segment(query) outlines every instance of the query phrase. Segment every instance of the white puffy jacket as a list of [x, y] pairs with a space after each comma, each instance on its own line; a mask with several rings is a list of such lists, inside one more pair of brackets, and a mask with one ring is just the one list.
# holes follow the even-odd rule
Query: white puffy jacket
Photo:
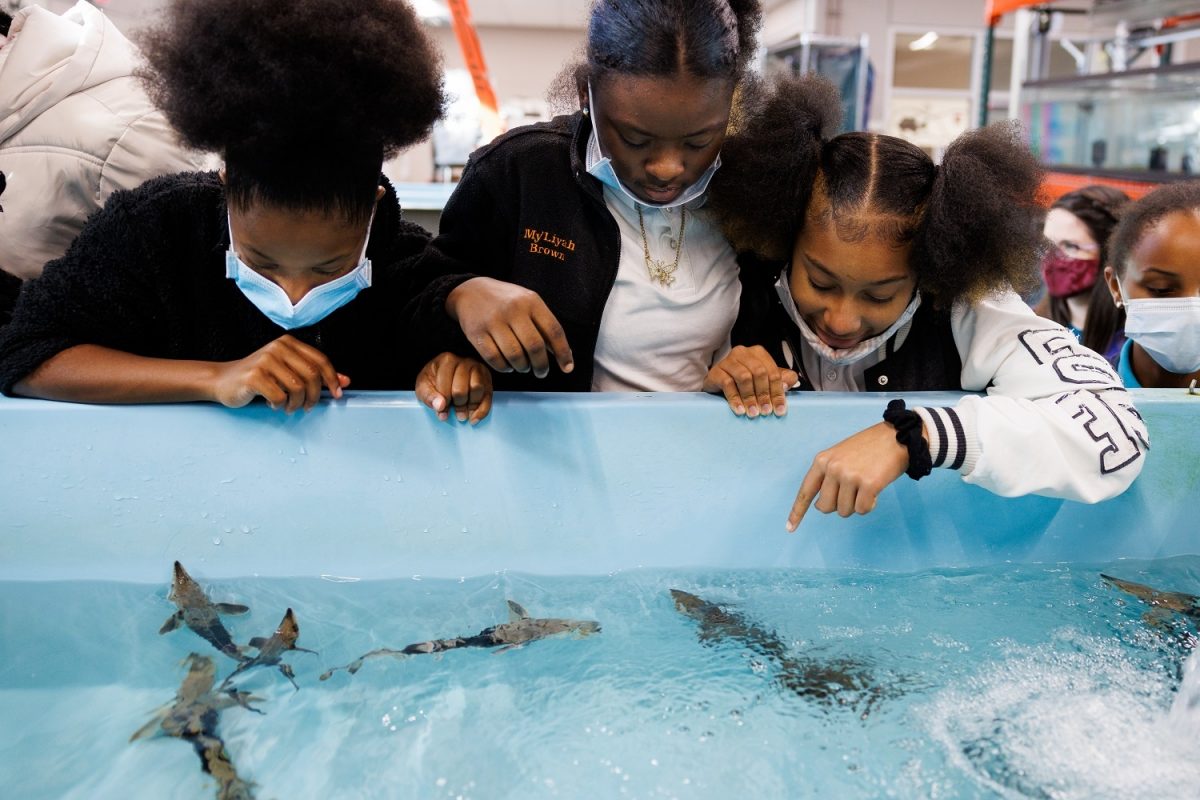
[[184, 149], [162, 114], [154, 108], [133, 74], [139, 52], [100, 11], [82, 0], [61, 16], [36, 5], [14, 14], [7, 43], [0, 51], [0, 169], [7, 185], [0, 197], [0, 268], [25, 280], [38, 276], [46, 262], [62, 255], [90, 214], [100, 208], [113, 191], [134, 187], [156, 175], [202, 168], [202, 156]]

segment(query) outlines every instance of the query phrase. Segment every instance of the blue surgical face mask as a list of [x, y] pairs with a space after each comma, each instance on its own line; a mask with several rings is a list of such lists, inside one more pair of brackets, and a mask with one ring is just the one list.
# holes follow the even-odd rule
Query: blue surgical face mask
[[622, 194], [631, 201], [644, 207], [663, 208], [671, 208], [683, 205], [703, 195], [708, 185], [721, 163], [719, 154], [698, 180], [686, 188], [673, 200], [666, 203], [653, 203], [640, 198], [627, 189], [617, 176], [610, 157], [603, 155], [596, 130], [597, 120], [592, 99], [592, 90], [589, 82], [588, 90], [589, 112], [592, 123], [592, 129], [587, 146], [586, 157], [586, 170], [605, 185]]
[[[1169, 372], [1186, 375], [1200, 370], [1200, 297], [1150, 298], [1124, 300], [1126, 315], [1124, 330], [1126, 337], [1136, 342], [1156, 363]], [[1125, 293], [1118, 280], [1118, 287], [1123, 298]]]
[[[358, 265], [348, 273], [311, 289], [296, 304], [292, 304], [286, 292], [279, 286], [247, 265], [237, 255], [233, 246], [232, 231], [230, 225], [230, 246], [226, 254], [226, 277], [233, 280], [243, 295], [274, 323], [287, 330], [305, 327], [315, 324], [354, 299], [361, 290], [370, 286], [372, 277], [371, 261], [366, 256], [367, 243], [365, 241]], [[369, 222], [367, 240], [369, 236], [371, 222]]]

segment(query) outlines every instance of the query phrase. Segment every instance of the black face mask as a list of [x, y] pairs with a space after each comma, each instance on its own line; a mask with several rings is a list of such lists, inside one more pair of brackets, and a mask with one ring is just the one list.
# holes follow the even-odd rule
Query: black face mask
[[0, 36], [7, 36], [9, 32], [10, 26], [13, 18], [8, 14], [4, 12], [0, 12]]

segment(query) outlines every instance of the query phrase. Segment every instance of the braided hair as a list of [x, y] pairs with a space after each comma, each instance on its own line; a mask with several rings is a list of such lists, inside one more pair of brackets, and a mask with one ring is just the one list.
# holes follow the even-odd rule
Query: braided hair
[[868, 132], [852, 132], [825, 139], [837, 123], [836, 90], [822, 78], [782, 78], [765, 88], [745, 112], [750, 120], [726, 140], [722, 183], [714, 182], [711, 204], [736, 250], [751, 252], [769, 261], [789, 258], [798, 232], [806, 225], [833, 225], [841, 239], [852, 242], [869, 236], [911, 247], [909, 261], [922, 295], [943, 308], [960, 299], [976, 300], [994, 291], [1010, 288], [1021, 290], [1035, 285], [1043, 240], [1032, 220], [1041, 211], [1036, 199], [1043, 171], [1015, 123], [999, 123], [960, 135], [947, 149], [939, 166], [921, 149], [901, 138]]

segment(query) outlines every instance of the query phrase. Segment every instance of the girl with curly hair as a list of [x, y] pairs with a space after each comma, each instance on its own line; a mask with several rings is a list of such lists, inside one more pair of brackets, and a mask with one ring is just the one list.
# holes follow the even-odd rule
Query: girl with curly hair
[[1129, 197], [1117, 188], [1101, 185], [1091, 185], [1060, 196], [1051, 206], [1043, 223], [1043, 233], [1051, 247], [1042, 259], [1042, 273], [1048, 295], [1034, 308], [1039, 314], [1071, 329], [1083, 344], [1114, 362], [1124, 341], [1122, 331], [1124, 312], [1111, 302], [1105, 282], [1100, 279], [1107, 261], [1106, 244]]
[[[26, 287], [0, 340], [0, 387], [5, 393], [82, 402], [165, 402], [207, 400], [237, 408], [258, 397], [288, 412], [312, 408], [325, 388], [336, 398], [351, 383], [364, 389], [409, 388], [429, 355], [420, 341], [408, 339], [400, 310], [415, 293], [412, 265], [429, 240], [423, 228], [403, 220], [395, 193], [381, 173], [383, 159], [426, 136], [444, 106], [439, 60], [413, 9], [401, 0], [174, 0], [162, 25], [144, 37], [147, 91], [189, 146], [221, 155], [223, 170], [165, 176], [113, 196], [61, 258]], [[426, 369], [422, 381], [452, 385], [455, 366], [486, 381], [483, 365], [447, 356]], [[460, 414], [470, 406], [470, 397], [459, 396]]]
[[1107, 286], [1116, 305], [1125, 309], [1127, 339], [1118, 357], [1118, 372], [1128, 388], [1154, 387], [1175, 388], [1188, 386], [1200, 380], [1200, 182], [1193, 181], [1161, 187], [1128, 206], [1109, 243], [1109, 260], [1104, 272]]
[[1093, 502], [1121, 493], [1140, 471], [1148, 445], [1146, 428], [1110, 365], [1060, 326], [1036, 316], [1013, 289], [1028, 285], [1039, 262], [1040, 235], [1031, 222], [1042, 171], [1013, 126], [997, 125], [963, 134], [948, 148], [940, 165], [914, 145], [895, 137], [859, 132], [824, 138], [837, 114], [828, 88], [814, 79], [783, 83], [767, 95], [745, 129], [725, 144], [733, 181], [714, 187], [713, 201], [736, 245], [783, 265], [779, 270], [762, 269], [747, 285], [733, 351], [708, 373], [706, 389], [724, 394], [735, 413], [751, 416], [785, 413], [784, 389], [905, 392], [931, 390], [987, 392], [986, 396], [968, 395], [952, 407], [905, 407], [904, 400], [893, 400], [879, 423], [818, 454], [804, 478], [787, 523], [794, 530], [813, 501], [820, 512], [870, 513], [880, 491], [904, 473], [919, 479], [938, 466], [958, 471], [966, 481], [1007, 496], [1033, 493]]
[[762, 14], [758, 0], [596, 0], [590, 12], [586, 61], [567, 74], [580, 111], [542, 124], [516, 128], [474, 153], [443, 213], [440, 230], [422, 264], [440, 275], [427, 293], [417, 331], [435, 332], [462, 352], [479, 354], [499, 373], [498, 388], [559, 391], [699, 390], [708, 369], [728, 348], [740, 291], [737, 258], [705, 205], [709, 180], [721, 167], [720, 153], [738, 88], [746, 83]]

